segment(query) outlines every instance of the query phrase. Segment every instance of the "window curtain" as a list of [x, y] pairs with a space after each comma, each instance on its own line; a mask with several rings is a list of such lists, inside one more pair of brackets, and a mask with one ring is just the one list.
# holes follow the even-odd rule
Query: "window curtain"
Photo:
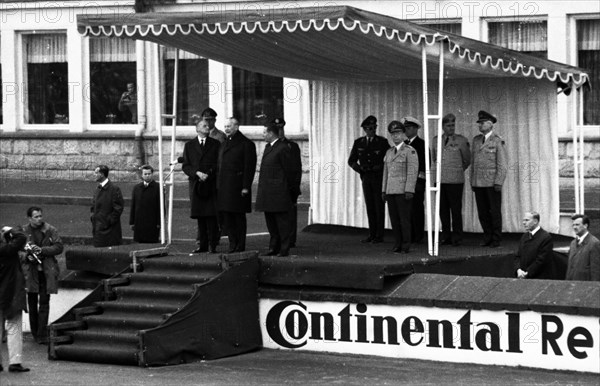
[[462, 33], [462, 25], [459, 23], [435, 23], [433, 24], [423, 24], [427, 27], [436, 29], [445, 32], [453, 33], [454, 34], [461, 35]]
[[42, 35], [36, 34], [25, 35], [26, 53], [27, 63], [60, 63], [67, 62], [67, 53], [66, 34], [44, 34]]
[[593, 88], [584, 87], [583, 91], [584, 107], [583, 125], [600, 125], [600, 92], [597, 90], [600, 83], [600, 19], [594, 20], [577, 20], [577, 27], [578, 63], [579, 67], [586, 69], [590, 72], [590, 80]]
[[279, 77], [275, 77], [234, 67], [232, 71], [233, 85], [233, 105], [234, 115], [240, 119], [240, 124], [245, 125], [260, 125], [264, 124], [265, 120], [283, 116], [283, 78]]
[[[558, 151], [556, 105], [556, 88], [553, 82], [514, 78], [447, 79], [444, 88], [444, 109], [442, 114], [453, 113], [457, 116], [456, 132], [467, 137], [472, 145], [474, 135], [479, 134], [476, 122], [479, 109], [489, 111], [499, 118], [493, 130], [505, 140], [508, 153], [508, 170], [502, 193], [503, 232], [522, 232], [521, 218], [525, 211], [534, 210], [540, 213], [543, 228], [551, 232], [558, 232], [559, 226]], [[360, 176], [346, 164], [354, 140], [365, 134], [359, 125], [366, 116], [373, 115], [378, 119], [378, 134], [391, 140], [386, 129], [389, 122], [410, 115], [422, 121], [423, 113], [421, 83], [418, 79], [384, 83], [344, 82], [313, 82], [311, 87], [312, 121], [310, 129], [311, 197], [310, 223], [333, 224], [366, 228], [368, 223], [361, 185]], [[463, 198], [463, 219], [465, 232], [482, 232], [467, 169]], [[437, 91], [430, 81], [430, 114], [437, 111]], [[430, 121], [430, 140], [435, 134], [434, 121]], [[423, 138], [424, 134], [421, 128], [418, 135]]]
[[136, 61], [136, 53], [135, 40], [118, 38], [107, 38], [104, 37], [100, 38], [90, 38], [90, 62], [132, 62]]
[[490, 43], [514, 50], [524, 52], [545, 58], [547, 57], [547, 21], [517, 21], [515, 22], [488, 22], [489, 40]]
[[[180, 59], [186, 60], [199, 59], [204, 59], [204, 58], [200, 56], [183, 50], [179, 50], [178, 57]], [[163, 45], [164, 53], [164, 59], [169, 60], [173, 60], [175, 59], [175, 55], [176, 49], [173, 47], [164, 47]]]

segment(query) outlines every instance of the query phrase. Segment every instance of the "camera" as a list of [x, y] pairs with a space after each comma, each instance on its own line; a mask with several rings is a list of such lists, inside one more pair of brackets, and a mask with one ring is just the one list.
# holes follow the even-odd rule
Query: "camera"
[[27, 253], [27, 257], [29, 261], [33, 263], [42, 264], [42, 263], [38, 255], [34, 252], [34, 248], [32, 244], [28, 243], [26, 243], [24, 247], [24, 251]]

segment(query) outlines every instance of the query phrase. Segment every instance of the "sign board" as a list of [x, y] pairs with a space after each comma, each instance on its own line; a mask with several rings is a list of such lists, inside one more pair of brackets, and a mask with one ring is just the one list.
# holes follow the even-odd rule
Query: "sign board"
[[321, 302], [267, 299], [261, 299], [259, 307], [264, 348], [268, 348], [358, 354], [452, 362], [516, 366], [600, 373], [600, 321], [598, 317], [524, 311], [500, 311], [377, 305], [331, 302]]

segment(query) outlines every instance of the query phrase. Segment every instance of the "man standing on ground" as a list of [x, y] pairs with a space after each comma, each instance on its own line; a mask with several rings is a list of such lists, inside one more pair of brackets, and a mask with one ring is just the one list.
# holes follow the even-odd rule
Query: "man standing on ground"
[[91, 216], [93, 240], [94, 247], [104, 247], [118, 245], [122, 245], [122, 232], [120, 218], [124, 208], [124, 200], [120, 188], [115, 185], [108, 179], [109, 169], [106, 165], [99, 165], [94, 169], [95, 180], [98, 184], [94, 194], [91, 209]]
[[361, 241], [363, 243], [381, 243], [383, 239], [385, 215], [385, 203], [381, 196], [381, 191], [384, 163], [383, 159], [390, 146], [386, 138], [376, 135], [377, 125], [377, 119], [370, 115], [363, 121], [361, 125], [366, 135], [355, 140], [348, 161], [348, 165], [360, 175], [367, 212], [369, 227], [369, 236]]
[[140, 167], [142, 182], [134, 186], [132, 193], [130, 217], [129, 223], [133, 232], [133, 240], [139, 243], [158, 243], [161, 223], [160, 208], [160, 186], [153, 178], [153, 167], [149, 165], [144, 165]]
[[290, 192], [292, 201], [292, 205], [290, 211], [290, 247], [295, 247], [297, 238], [297, 226], [298, 198], [301, 194], [302, 164], [300, 147], [297, 143], [288, 139], [285, 135], [284, 127], [287, 124], [283, 118], [276, 118], [270, 124], [277, 126], [279, 130], [279, 138], [283, 143], [287, 145], [290, 151], [290, 156], [292, 179]]
[[405, 141], [406, 144], [411, 146], [416, 152], [418, 157], [418, 171], [411, 211], [411, 237], [413, 243], [419, 243], [423, 242], [425, 221], [424, 212], [424, 203], [426, 183], [425, 172], [425, 144], [423, 139], [418, 136], [418, 130], [422, 125], [416, 118], [409, 116], [402, 118], [401, 123], [404, 125], [407, 139]]
[[272, 124], [264, 129], [264, 137], [266, 144], [261, 162], [256, 202], [256, 210], [264, 212], [267, 226], [270, 236], [269, 249], [265, 256], [288, 256], [290, 247], [290, 211], [292, 204], [292, 196], [295, 195], [293, 178], [291, 170], [290, 150], [286, 143], [279, 139], [279, 129], [277, 125]]
[[227, 138], [219, 149], [217, 183], [217, 206], [219, 211], [223, 213], [224, 227], [229, 239], [229, 248], [228, 253], [241, 252], [245, 250], [246, 233], [247, 229], [246, 214], [251, 212], [252, 204], [251, 188], [256, 168], [257, 155], [254, 143], [239, 131], [239, 121], [233, 117], [228, 119], [225, 125], [225, 131]]
[[[20, 262], [19, 253], [24, 247], [27, 241], [26, 235], [11, 228], [4, 226], [0, 231], [0, 321], [6, 321], [7, 333], [7, 341], [9, 360], [9, 372], [26, 372], [30, 369], [22, 366], [22, 349], [23, 345], [22, 336], [22, 313], [27, 310], [25, 295], [25, 287], [24, 279]], [[0, 350], [0, 373], [3, 369], [1, 355], [2, 350]]]
[[197, 220], [197, 248], [191, 253], [198, 253], [207, 252], [216, 253], [216, 246], [218, 245], [220, 236], [217, 219], [217, 204], [216, 181], [218, 156], [220, 144], [218, 140], [209, 137], [209, 126], [206, 120], [201, 120], [196, 125], [197, 137], [187, 142], [184, 147], [182, 170], [188, 177], [191, 208], [190, 217]]
[[521, 237], [515, 259], [515, 272], [518, 279], [556, 279], [556, 268], [553, 256], [553, 242], [550, 234], [540, 227], [540, 215], [536, 212], [526, 212], [523, 218], [523, 225], [526, 232]]
[[398, 121], [391, 121], [388, 128], [395, 146], [389, 149], [385, 154], [382, 187], [382, 197], [387, 201], [389, 214], [395, 239], [395, 243], [392, 252], [397, 253], [406, 253], [410, 252], [411, 234], [411, 206], [414, 194], [418, 170], [418, 158], [415, 149], [405, 143], [405, 129], [402, 123]]
[[588, 231], [590, 221], [587, 215], [577, 214], [571, 217], [572, 221], [572, 226], [577, 238], [571, 242], [569, 253], [568, 266], [566, 276], [566, 280], [592, 281], [600, 281], [600, 241]]
[[47, 328], [50, 304], [50, 295], [58, 292], [59, 267], [55, 256], [63, 253], [63, 244], [56, 228], [48, 223], [44, 222], [42, 209], [38, 207], [31, 207], [26, 211], [29, 223], [23, 227], [23, 232], [26, 234], [30, 249], [25, 257], [21, 259], [26, 285], [31, 333], [35, 341], [40, 344], [48, 344]]
[[[443, 130], [442, 141], [441, 177], [439, 195], [440, 193], [440, 214], [442, 229], [441, 243], [445, 245], [452, 245], [457, 246], [461, 244], [463, 236], [462, 213], [462, 202], [464, 183], [464, 173], [470, 164], [471, 158], [469, 143], [466, 137], [455, 133], [455, 123], [456, 117], [452, 114], [448, 114], [442, 118], [442, 128]], [[433, 139], [433, 156], [434, 168], [432, 168], [434, 179], [436, 175], [435, 164], [437, 161], [437, 135]]]
[[471, 158], [471, 169], [470, 174], [472, 189], [474, 193], [480, 222], [483, 229], [484, 239], [480, 245], [495, 248], [500, 246], [502, 232], [501, 193], [507, 170], [507, 152], [504, 140], [493, 132], [493, 126], [497, 121], [496, 117], [484, 111], [479, 111], [477, 123], [481, 134], [474, 137]]

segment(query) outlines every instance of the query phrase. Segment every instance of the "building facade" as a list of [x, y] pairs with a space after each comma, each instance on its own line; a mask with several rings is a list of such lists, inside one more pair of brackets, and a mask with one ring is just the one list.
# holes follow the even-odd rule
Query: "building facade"
[[[240, 119], [242, 132], [262, 144], [262, 123], [280, 115], [287, 121], [286, 134], [301, 144], [305, 172], [311, 170], [308, 148], [308, 133], [312, 123], [310, 94], [311, 82], [256, 73], [151, 43], [124, 38], [84, 37], [77, 32], [77, 15], [107, 15], [124, 20], [136, 10], [144, 12], [209, 12], [238, 11], [241, 18], [253, 11], [267, 12], [276, 7], [295, 8], [305, 6], [347, 5], [416, 22], [552, 60], [582, 67], [590, 71], [593, 89], [585, 89], [582, 105], [563, 94], [558, 96], [559, 146], [561, 177], [573, 175], [572, 136], [574, 127], [583, 127], [586, 140], [586, 177], [600, 177], [600, 8], [598, 1], [557, 2], [553, 1], [481, 1], [340, 1], [335, 3], [306, 1], [285, 4], [274, 1], [230, 1], [216, 2], [99, 0], [95, 1], [0, 1], [0, 54], [2, 107], [0, 111], [0, 172], [2, 178], [87, 179], [96, 164], [103, 163], [115, 170], [115, 179], [136, 179], [138, 167], [145, 162], [158, 166], [158, 137], [161, 130], [166, 140], [172, 135], [172, 122], [160, 115], [176, 113], [176, 154], [182, 152], [184, 142], [195, 135], [194, 124], [202, 110], [209, 106], [217, 112], [217, 127], [221, 128], [226, 117], [235, 116]], [[178, 59], [176, 100], [173, 96], [176, 55]], [[163, 143], [165, 155], [170, 153], [170, 142]]]

